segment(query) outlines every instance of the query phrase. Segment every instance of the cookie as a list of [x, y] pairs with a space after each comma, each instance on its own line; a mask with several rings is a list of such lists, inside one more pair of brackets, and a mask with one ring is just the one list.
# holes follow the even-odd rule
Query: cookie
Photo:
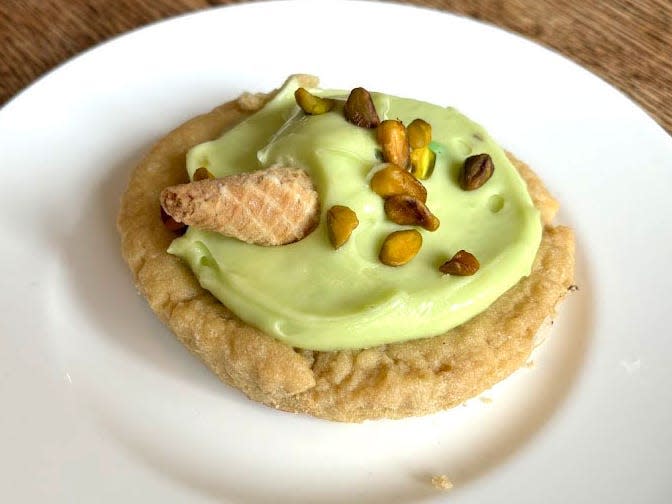
[[241, 99], [227, 103], [178, 127], [155, 145], [134, 171], [122, 200], [117, 226], [121, 236], [122, 255], [130, 267], [135, 283], [153, 310], [187, 348], [195, 354], [224, 382], [239, 389], [251, 399], [279, 409], [338, 421], [353, 422], [381, 418], [397, 418], [427, 414], [455, 406], [491, 387], [524, 364], [532, 351], [536, 334], [546, 319], [553, 317], [556, 305], [563, 299], [573, 281], [574, 257], [574, 238], [570, 228], [550, 225], [559, 206], [531, 169], [511, 155], [511, 159], [525, 181], [544, 224], [542, 240], [530, 275], [522, 279], [486, 310], [462, 325], [442, 334], [408, 342], [384, 345], [367, 349], [325, 352], [295, 349], [245, 323], [201, 286], [189, 268], [176, 257], [165, 252], [175, 235], [164, 227], [160, 218], [159, 195], [164, 188], [188, 181], [184, 163], [186, 152], [193, 146], [217, 137], [265, 103], [264, 95], [246, 95]]

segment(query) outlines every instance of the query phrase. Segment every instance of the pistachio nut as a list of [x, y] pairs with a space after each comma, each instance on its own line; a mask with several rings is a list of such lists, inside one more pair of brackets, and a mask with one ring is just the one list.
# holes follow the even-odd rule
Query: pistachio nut
[[194, 173], [192, 179], [192, 181], [198, 181], [208, 179], [214, 179], [215, 177], [207, 168], [203, 167], [199, 167]]
[[387, 216], [391, 221], [401, 225], [418, 225], [430, 231], [434, 231], [438, 228], [440, 223], [438, 218], [431, 212], [423, 202], [411, 196], [405, 195], [393, 195], [386, 199], [384, 205], [384, 209]]
[[476, 273], [480, 267], [480, 264], [474, 255], [464, 250], [459, 250], [452, 258], [441, 265], [439, 269], [442, 273], [457, 276], [470, 276]]
[[436, 154], [427, 146], [425, 147], [412, 149], [410, 154], [411, 172], [417, 179], [424, 180], [430, 177], [433, 171], [436, 161]]
[[416, 229], [409, 229], [392, 232], [388, 235], [384, 241], [379, 254], [379, 258], [382, 263], [391, 266], [400, 266], [406, 264], [416, 256], [422, 245], [422, 236]]
[[397, 165], [402, 168], [406, 168], [409, 161], [409, 146], [406, 133], [406, 129], [401, 121], [395, 120], [383, 120], [377, 128], [377, 140], [382, 149], [383, 160]]
[[411, 149], [417, 149], [427, 147], [431, 141], [432, 137], [432, 130], [431, 125], [422, 119], [413, 119], [413, 121], [408, 125], [407, 130], [408, 139]]
[[482, 153], [466, 158], [460, 175], [459, 182], [460, 186], [463, 190], [470, 191], [475, 190], [483, 186], [490, 178], [493, 175], [495, 167], [491, 158], [488, 153]]
[[372, 178], [370, 184], [372, 190], [384, 198], [397, 194], [406, 194], [426, 203], [427, 193], [426, 189], [412, 174], [396, 165], [390, 163], [386, 163], [383, 168], [377, 171]]
[[337, 249], [347, 242], [353, 230], [358, 226], [359, 222], [355, 212], [346, 206], [336, 205], [330, 208], [327, 212], [327, 228], [329, 239], [334, 248]]
[[352, 90], [348, 97], [344, 107], [344, 115], [347, 121], [357, 126], [368, 128], [375, 128], [380, 124], [380, 120], [375, 108], [373, 101], [369, 92], [361, 86]]
[[314, 95], [309, 92], [304, 88], [300, 87], [294, 92], [295, 99], [300, 108], [307, 114], [312, 115], [318, 115], [323, 114], [332, 110], [335, 104], [335, 100], [329, 98], [325, 98]]

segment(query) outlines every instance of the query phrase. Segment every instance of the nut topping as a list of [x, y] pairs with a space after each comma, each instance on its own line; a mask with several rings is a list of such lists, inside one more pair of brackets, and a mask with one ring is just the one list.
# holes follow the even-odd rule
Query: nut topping
[[370, 184], [372, 190], [384, 198], [400, 194], [405, 194], [413, 197], [424, 203], [427, 198], [427, 192], [425, 188], [412, 174], [396, 165], [387, 162], [386, 166], [375, 173], [372, 178]]
[[302, 87], [296, 90], [294, 94], [296, 102], [305, 113], [311, 115], [319, 115], [331, 111], [335, 104], [335, 100], [328, 98], [319, 97], [312, 94]]
[[405, 264], [415, 257], [422, 245], [422, 235], [414, 229], [393, 232], [387, 236], [382, 246], [379, 254], [379, 258], [382, 263], [391, 266], [400, 266]]
[[335, 205], [330, 208], [327, 213], [327, 227], [329, 239], [334, 248], [337, 249], [347, 242], [353, 230], [358, 226], [359, 222], [354, 211], [348, 207], [339, 205]]
[[387, 216], [391, 221], [401, 225], [418, 225], [430, 231], [434, 231], [438, 228], [440, 223], [438, 218], [432, 214], [425, 204], [416, 198], [406, 195], [393, 195], [386, 199], [384, 205], [384, 209]]
[[432, 132], [431, 125], [422, 119], [415, 119], [408, 125], [407, 130], [409, 144], [412, 149], [420, 149], [428, 146], [431, 141], [432, 135], [431, 137]]
[[468, 191], [475, 190], [481, 187], [489, 180], [493, 173], [495, 168], [491, 158], [488, 154], [484, 153], [467, 157], [460, 175], [459, 182], [461, 189]]
[[214, 179], [215, 177], [207, 168], [203, 167], [199, 167], [194, 173], [193, 176], [192, 181], [198, 181], [208, 179]]
[[426, 147], [413, 149], [410, 154], [411, 172], [417, 179], [424, 180], [428, 178], [432, 174], [436, 160], [436, 155], [427, 145]]
[[375, 128], [380, 124], [380, 120], [374, 105], [370, 94], [366, 89], [359, 87], [352, 90], [344, 106], [344, 114], [347, 121], [357, 126], [368, 128]]
[[439, 269], [442, 273], [457, 276], [470, 276], [476, 273], [480, 266], [479, 262], [474, 255], [464, 250], [459, 250], [452, 258], [441, 265]]
[[406, 129], [401, 121], [395, 120], [386, 120], [381, 122], [377, 129], [377, 142], [382, 146], [383, 160], [397, 165], [402, 168], [406, 168], [409, 160], [409, 144], [407, 138]]

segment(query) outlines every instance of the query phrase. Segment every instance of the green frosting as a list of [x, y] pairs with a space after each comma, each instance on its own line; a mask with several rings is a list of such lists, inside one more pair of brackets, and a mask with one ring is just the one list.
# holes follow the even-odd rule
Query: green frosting
[[[380, 119], [400, 119], [406, 124], [419, 117], [431, 123], [436, 163], [432, 176], [423, 182], [428, 192], [427, 206], [442, 222], [436, 232], [421, 230], [424, 246], [410, 263], [396, 268], [383, 265], [377, 257], [384, 238], [393, 231], [405, 228], [386, 220], [382, 198], [371, 190], [368, 183], [378, 164], [375, 131], [350, 125], [343, 117], [342, 105], [323, 115], [307, 116], [296, 106], [293, 94], [299, 84], [292, 78], [264, 108], [217, 139], [194, 147], [186, 156], [190, 178], [198, 167], [205, 166], [217, 177], [265, 168], [275, 164], [303, 168], [309, 173], [320, 195], [322, 216], [319, 226], [303, 240], [286, 246], [262, 247], [192, 228], [170, 245], [169, 252], [185, 260], [205, 287], [244, 321], [295, 347], [319, 350], [360, 348], [436, 335], [461, 324], [488, 307], [493, 301], [529, 273], [541, 239], [541, 222], [523, 181], [505, 155], [482, 128], [453, 109], [377, 93], [372, 94]], [[491, 179], [477, 191], [465, 192], [456, 183], [465, 157], [486, 151], [492, 158], [496, 169]], [[354, 209], [360, 222], [347, 243], [335, 251], [327, 238], [326, 211], [334, 204]], [[476, 255], [482, 267], [471, 277], [455, 277], [440, 274], [438, 267], [461, 248]], [[345, 93], [313, 90], [317, 94], [345, 97]]]

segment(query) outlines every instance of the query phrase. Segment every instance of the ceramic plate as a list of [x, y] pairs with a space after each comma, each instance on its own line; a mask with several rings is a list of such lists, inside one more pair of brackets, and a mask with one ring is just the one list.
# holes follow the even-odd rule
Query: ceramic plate
[[[669, 287], [672, 283], [672, 140], [627, 98], [585, 70], [524, 39], [479, 23], [430, 10], [380, 3], [298, 1], [249, 4], [200, 12], [149, 26], [84, 53], [32, 85], [0, 111], [0, 230], [0, 307], [0, 493], [7, 502], [198, 502], [388, 503], [457, 500], [461, 503], [664, 502], [672, 492], [672, 393]], [[187, 119], [247, 91], [268, 91], [296, 72], [315, 73], [328, 88], [351, 88], [357, 86], [454, 106], [486, 126], [496, 139], [534, 167], [563, 205], [558, 221], [573, 226], [577, 235], [577, 291], [566, 300], [549, 340], [533, 354], [533, 364], [465, 406], [427, 417], [349, 425], [278, 412], [252, 402], [221, 383], [161, 325], [135, 290], [120, 253], [115, 221], [119, 200], [133, 166], [156, 140]], [[449, 494], [434, 489], [429, 479], [445, 473], [455, 485]]]

